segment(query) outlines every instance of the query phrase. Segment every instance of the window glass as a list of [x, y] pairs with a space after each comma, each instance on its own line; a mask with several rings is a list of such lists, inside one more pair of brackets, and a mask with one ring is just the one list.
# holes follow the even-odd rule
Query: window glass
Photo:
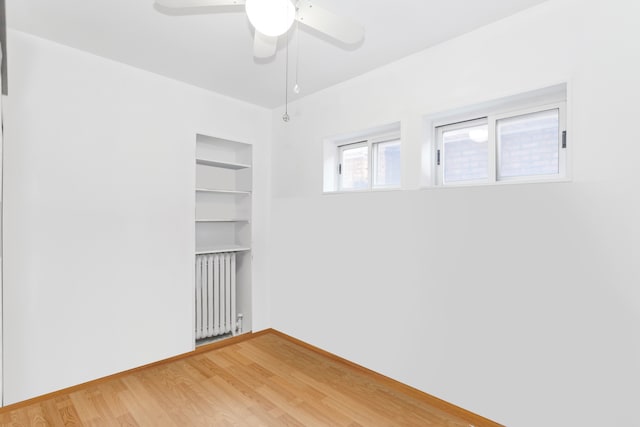
[[341, 147], [340, 164], [341, 171], [340, 175], [341, 181], [341, 190], [352, 190], [367, 189], [369, 186], [369, 150], [368, 145], [355, 145], [349, 146]]
[[442, 141], [441, 162], [443, 166], [443, 180], [445, 184], [448, 183], [470, 181], [486, 181], [488, 177], [488, 128], [487, 124], [464, 126], [458, 124], [451, 126], [450, 130], [445, 127], [442, 131]]
[[551, 175], [559, 173], [559, 109], [553, 109], [524, 115], [497, 120], [496, 130], [498, 139], [498, 179], [503, 178], [542, 175]]
[[382, 142], [374, 144], [374, 187], [400, 187], [400, 167], [401, 161], [400, 156], [401, 150], [400, 140], [393, 140], [395, 141]]

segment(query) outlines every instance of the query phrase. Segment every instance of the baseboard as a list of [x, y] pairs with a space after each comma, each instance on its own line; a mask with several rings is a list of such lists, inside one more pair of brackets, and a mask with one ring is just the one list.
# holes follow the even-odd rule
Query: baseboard
[[258, 337], [267, 334], [273, 334], [332, 360], [348, 366], [390, 387], [424, 402], [431, 406], [469, 422], [470, 427], [504, 427], [502, 425], [443, 400], [369, 369], [327, 351], [274, 329], [269, 328], [258, 332], [251, 332], [211, 343], [198, 346], [195, 350], [182, 354], [111, 375], [59, 390], [0, 408], [0, 413], [5, 413], [63, 395], [72, 393], [87, 387], [93, 386], [137, 372], [150, 368], [169, 363], [195, 355], [212, 351]]
[[305, 342], [274, 329], [268, 329], [260, 332], [266, 332], [274, 334], [323, 356], [355, 369], [377, 381], [381, 382], [390, 387], [424, 402], [442, 411], [456, 416], [470, 423], [470, 427], [505, 427], [493, 421], [436, 397], [403, 383], [364, 367], [334, 354]]
[[192, 356], [221, 348], [254, 338], [270, 331], [261, 331], [256, 333], [250, 332], [199, 346], [192, 351], [161, 360], [93, 380], [38, 396], [22, 401], [11, 404], [0, 408], [0, 413], [5, 413], [63, 395], [72, 393], [87, 387], [93, 386], [131, 374], [143, 370], [172, 362]]

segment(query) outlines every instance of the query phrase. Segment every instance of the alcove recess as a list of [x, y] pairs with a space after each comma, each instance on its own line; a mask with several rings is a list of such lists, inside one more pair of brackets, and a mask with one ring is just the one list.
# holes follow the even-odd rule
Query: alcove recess
[[251, 144], [198, 134], [196, 140], [195, 239], [195, 255], [229, 252], [236, 252], [236, 312], [242, 316], [242, 332], [249, 332], [252, 326], [251, 311], [251, 292], [252, 266], [251, 245], [252, 237], [251, 226], [252, 204], [252, 148]]

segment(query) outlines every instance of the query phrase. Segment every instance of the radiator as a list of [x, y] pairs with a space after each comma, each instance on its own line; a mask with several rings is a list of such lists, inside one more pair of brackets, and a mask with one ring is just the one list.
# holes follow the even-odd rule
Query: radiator
[[231, 333], [235, 334], [236, 304], [236, 253], [217, 253], [217, 254], [196, 255], [196, 284], [195, 288], [196, 308], [195, 330], [196, 340]]

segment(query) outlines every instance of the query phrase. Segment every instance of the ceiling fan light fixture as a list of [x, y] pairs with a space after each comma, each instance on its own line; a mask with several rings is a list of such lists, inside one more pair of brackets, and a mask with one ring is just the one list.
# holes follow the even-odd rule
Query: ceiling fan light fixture
[[471, 129], [468, 133], [469, 139], [470, 139], [475, 142], [479, 143], [483, 143], [488, 141], [488, 129], [485, 127], [479, 127]]
[[295, 19], [295, 8], [293, 4], [290, 0], [246, 0], [245, 4], [246, 12], [250, 22], [258, 32], [271, 37], [276, 37], [283, 34], [288, 31]]

